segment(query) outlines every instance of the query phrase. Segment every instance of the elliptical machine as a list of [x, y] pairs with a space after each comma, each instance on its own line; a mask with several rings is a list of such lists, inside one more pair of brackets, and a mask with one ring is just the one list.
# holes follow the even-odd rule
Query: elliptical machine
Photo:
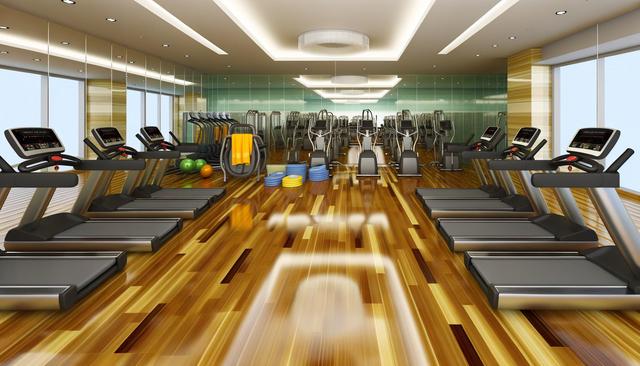
[[[419, 139], [418, 135], [419, 131], [414, 119], [409, 110], [403, 110], [399, 118], [395, 119], [396, 144], [399, 158], [397, 164], [397, 176], [402, 177], [417, 177], [421, 176], [420, 168], [416, 146]], [[398, 124], [398, 119], [400, 119], [400, 124]]]
[[332, 133], [332, 124], [330, 120], [330, 115], [325, 108], [319, 112], [315, 121], [316, 122], [310, 121], [308, 127], [308, 137], [312, 147], [312, 151], [310, 155], [310, 167], [321, 165], [325, 165], [328, 171], [330, 163], [328, 150], [331, 145]]
[[357, 125], [357, 139], [360, 150], [358, 165], [358, 171], [357, 176], [371, 176], [375, 177], [379, 176], [378, 169], [378, 163], [376, 154], [373, 147], [376, 145], [379, 132], [378, 126], [374, 121], [373, 113], [368, 109], [362, 110], [362, 116]]

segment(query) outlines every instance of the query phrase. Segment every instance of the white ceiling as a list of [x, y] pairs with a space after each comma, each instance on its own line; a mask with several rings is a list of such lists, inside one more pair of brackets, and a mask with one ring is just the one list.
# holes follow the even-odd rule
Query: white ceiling
[[[237, 25], [211, 0], [156, 0], [159, 4], [209, 40], [230, 54], [225, 56], [217, 55], [152, 14], [132, 0], [78, 0], [75, 6], [67, 6], [58, 0], [0, 0], [2, 4], [120, 44], [150, 54], [206, 72], [219, 73], [333, 74], [354, 73], [379, 74], [457, 73], [503, 72], [506, 57], [526, 48], [539, 47], [595, 24], [615, 17], [640, 7], [640, 0], [522, 0], [493, 22], [448, 55], [437, 55], [439, 51], [494, 5], [497, 0], [437, 0], [399, 60], [395, 62], [275, 62]], [[242, 0], [254, 4], [261, 19], [269, 19], [276, 38], [288, 44], [293, 44], [301, 30], [308, 26], [309, 30], [325, 26], [366, 32], [380, 45], [389, 43], [393, 35], [386, 30], [403, 21], [399, 5], [397, 10], [387, 7], [395, 2], [388, 0], [370, 1], [266, 0]], [[554, 14], [558, 10], [568, 10], [567, 14], [559, 17]], [[105, 22], [106, 16], [119, 19], [116, 23]], [[507, 39], [509, 35], [516, 35], [514, 42]], [[163, 48], [162, 43], [170, 43], [171, 47]], [[404, 3], [396, 0], [395, 5]]]

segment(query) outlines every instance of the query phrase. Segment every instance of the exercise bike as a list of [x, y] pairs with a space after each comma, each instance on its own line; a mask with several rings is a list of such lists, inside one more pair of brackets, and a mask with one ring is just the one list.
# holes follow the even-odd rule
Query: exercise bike
[[357, 138], [360, 151], [358, 162], [358, 171], [357, 176], [370, 176], [375, 177], [379, 176], [377, 157], [373, 147], [376, 145], [379, 132], [378, 126], [374, 123], [374, 117], [372, 113], [368, 108], [362, 111], [362, 117], [357, 125]]

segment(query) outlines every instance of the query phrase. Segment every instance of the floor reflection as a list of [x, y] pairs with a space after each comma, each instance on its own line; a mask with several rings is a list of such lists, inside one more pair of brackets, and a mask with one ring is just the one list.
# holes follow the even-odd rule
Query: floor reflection
[[336, 364], [353, 365], [426, 365], [425, 351], [398, 274], [392, 261], [384, 256], [365, 254], [282, 254], [261, 288], [238, 331], [228, 352], [225, 364], [230, 365]]

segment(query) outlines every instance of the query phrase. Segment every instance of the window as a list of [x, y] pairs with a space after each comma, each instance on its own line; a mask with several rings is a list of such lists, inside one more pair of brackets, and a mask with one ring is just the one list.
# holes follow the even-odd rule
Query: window
[[[0, 112], [0, 126], [4, 129], [19, 127], [27, 127], [42, 126], [43, 121], [42, 92], [42, 76], [35, 74], [3, 69], [0, 69]], [[0, 154], [9, 164], [14, 165], [22, 161], [5, 141], [4, 137], [1, 137], [2, 141], [0, 144]]]
[[144, 107], [143, 92], [137, 90], [127, 89], [127, 93], [126, 132], [126, 137], [127, 145], [139, 150], [142, 148], [142, 145], [136, 136], [143, 124], [143, 117]]
[[557, 113], [555, 123], [556, 128], [555, 135], [554, 155], [559, 155], [563, 153], [579, 128], [596, 126], [597, 116], [597, 78], [596, 61], [592, 60], [560, 67], [555, 70], [556, 98], [555, 108]]
[[[607, 160], [610, 164], [616, 158], [627, 148], [632, 148], [636, 151], [640, 150], [637, 133], [638, 129], [637, 106], [639, 100], [637, 88], [640, 83], [640, 70], [638, 66], [640, 62], [640, 50], [606, 57], [604, 61], [604, 126], [621, 130], [621, 138]], [[620, 169], [621, 186], [640, 192], [640, 158], [634, 156]]]
[[84, 86], [82, 81], [53, 77], [49, 77], [49, 127], [53, 128], [65, 147], [65, 153], [74, 156], [82, 156], [84, 151], [84, 145], [81, 140], [83, 137], [84, 123]]
[[160, 109], [159, 111], [160, 103], [160, 95], [156, 93], [147, 92], [146, 95], [146, 106], [145, 104], [146, 113], [145, 126], [160, 126]]
[[161, 124], [160, 128], [166, 140], [170, 140], [170, 136], [169, 132], [173, 130], [173, 96], [169, 95], [161, 95]]

